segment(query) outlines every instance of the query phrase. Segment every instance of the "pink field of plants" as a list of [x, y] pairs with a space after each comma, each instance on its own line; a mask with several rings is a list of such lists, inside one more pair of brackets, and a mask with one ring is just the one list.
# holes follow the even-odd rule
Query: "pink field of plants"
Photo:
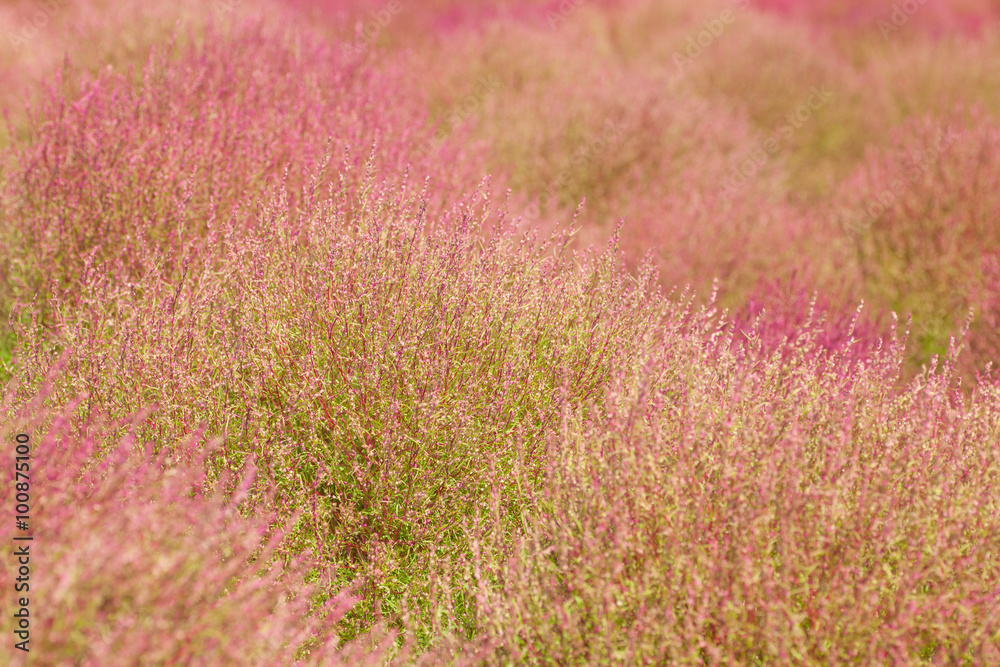
[[0, 480], [0, 666], [461, 665], [1000, 665], [1000, 2], [993, 0], [256, 0], [0, 0]]

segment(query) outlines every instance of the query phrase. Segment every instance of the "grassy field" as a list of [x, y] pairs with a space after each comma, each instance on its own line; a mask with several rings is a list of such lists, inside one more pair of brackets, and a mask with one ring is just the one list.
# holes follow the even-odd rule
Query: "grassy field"
[[45, 0], [0, 3], [0, 101], [7, 122], [0, 136], [0, 438], [5, 452], [0, 665], [669, 664], [742, 665], [1000, 665], [1000, 320], [1000, 5], [994, 1], [594, 0], [479, 2], [388, 0], [226, 0], [162, 3]]

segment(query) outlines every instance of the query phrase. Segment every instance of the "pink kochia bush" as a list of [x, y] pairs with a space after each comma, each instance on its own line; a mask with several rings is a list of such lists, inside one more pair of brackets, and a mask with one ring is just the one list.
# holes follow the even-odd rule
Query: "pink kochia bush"
[[1000, 125], [992, 114], [980, 107], [956, 110], [942, 117], [916, 118], [894, 132], [890, 148], [869, 151], [862, 165], [840, 185], [838, 202], [842, 208], [843, 231], [855, 254], [865, 290], [879, 306], [914, 315], [917, 350], [924, 358], [945, 352], [949, 337], [973, 309], [976, 316], [969, 335], [973, 356], [962, 364], [968, 375], [988, 362], [1000, 363], [1000, 340], [995, 326], [998, 282], [992, 259], [1000, 242], [1000, 196], [995, 188], [1000, 179]]
[[[109, 667], [131, 665], [291, 665], [300, 646], [311, 648], [305, 664], [382, 664], [380, 653], [393, 644], [390, 637], [382, 637], [382, 651], [370, 650], [360, 643], [342, 653], [331, 627], [357, 600], [346, 593], [331, 598], [324, 609], [309, 611], [315, 586], [304, 583], [308, 553], [283, 564], [271, 558], [282, 537], [282, 527], [265, 514], [246, 520], [238, 510], [255, 475], [251, 464], [241, 479], [223, 480], [217, 491], [233, 484], [227, 499], [205, 488], [204, 461], [219, 442], [206, 442], [199, 432], [156, 456], [128, 435], [115, 444], [97, 422], [89, 420], [84, 431], [73, 428], [71, 415], [82, 405], [76, 400], [59, 411], [42, 408], [47, 390], [16, 410], [8, 388], [0, 436], [4, 440], [5, 463], [12, 466], [14, 434], [30, 435], [30, 532], [15, 531], [14, 521], [4, 521], [0, 533], [5, 544], [29, 547], [31, 573], [29, 582], [30, 638], [27, 655], [33, 665], [79, 665]], [[14, 507], [15, 484], [0, 486], [0, 499], [6, 507]], [[12, 617], [14, 597], [5, 594], [0, 607], [6, 620]], [[15, 558], [4, 558], [4, 581], [16, 576]], [[14, 535], [34, 534], [31, 542], [13, 542]], [[132, 428], [144, 417], [136, 414]]]
[[[65, 399], [89, 386], [91, 404], [118, 417], [157, 403], [163, 409], [140, 426], [139, 440], [166, 443], [199, 421], [226, 437], [226, 448], [211, 460], [212, 476], [256, 456], [278, 489], [274, 504], [255, 487], [252, 498], [263, 511], [304, 509], [287, 546], [312, 549], [337, 565], [338, 588], [362, 577], [364, 601], [348, 617], [353, 633], [365, 628], [382, 612], [401, 611], [406, 598], [426, 598], [428, 558], [438, 542], [446, 555], [468, 553], [460, 538], [461, 521], [483, 502], [490, 483], [484, 461], [496, 456], [500, 472], [510, 469], [516, 436], [538, 440], [557, 420], [556, 390], [565, 380], [575, 401], [597, 395], [611, 370], [627, 362], [630, 337], [650, 328], [662, 304], [647, 300], [610, 253], [573, 259], [562, 235], [536, 243], [518, 236], [476, 191], [444, 217], [425, 219], [426, 203], [418, 191], [380, 186], [369, 177], [358, 190], [346, 186], [324, 202], [293, 214], [284, 195], [263, 203], [250, 233], [220, 233], [213, 243], [219, 266], [191, 270], [174, 285], [155, 272], [130, 285], [118, 279], [122, 262], [88, 268], [75, 307], [65, 300], [53, 312], [54, 336], [25, 326], [18, 373], [28, 384], [66, 348], [68, 372], [55, 391]], [[349, 166], [340, 166], [346, 184], [352, 182]]]
[[13, 147], [5, 162], [18, 165], [8, 179], [1, 215], [14, 222], [4, 233], [7, 248], [17, 247], [15, 258], [0, 253], [6, 298], [13, 293], [30, 294], [46, 285], [45, 278], [67, 285], [79, 280], [85, 258], [93, 251], [98, 262], [110, 257], [128, 257], [127, 275], [140, 275], [144, 269], [137, 260], [144, 243], [163, 250], [197, 242], [263, 194], [282, 187], [294, 206], [302, 195], [301, 185], [320, 168], [321, 157], [330, 154], [359, 164], [376, 145], [374, 170], [397, 177], [409, 168], [413, 180], [428, 178], [431, 211], [457, 186], [471, 189], [481, 177], [469, 178], [460, 155], [475, 152], [446, 142], [432, 164], [414, 149], [431, 134], [421, 93], [395, 67], [374, 68], [367, 58], [347, 58], [337, 46], [291, 28], [271, 28], [254, 19], [230, 28], [208, 28], [203, 40], [182, 49], [163, 44], [153, 50], [140, 78], [101, 71], [95, 79], [68, 67], [59, 73], [40, 106], [31, 113], [28, 138]]
[[801, 283], [796, 275], [787, 281], [762, 280], [757, 289], [732, 316], [734, 341], [742, 347], [749, 343], [758, 344], [768, 353], [781, 349], [787, 349], [799, 336], [815, 336], [814, 342], [820, 349], [843, 354], [845, 358], [856, 362], [868, 359], [880, 346], [889, 330], [861, 306], [853, 313], [849, 312], [844, 304], [833, 304], [829, 297], [814, 291], [810, 293]]
[[545, 480], [525, 503], [525, 530], [512, 554], [503, 543], [497, 503], [468, 522], [475, 560], [464, 580], [476, 596], [480, 627], [502, 639], [502, 653], [512, 664], [996, 664], [1000, 657], [1000, 493], [1000, 382], [981, 383], [970, 398], [955, 390], [954, 357], [895, 394], [903, 347], [894, 337], [857, 366], [844, 353], [829, 354], [807, 328], [793, 344], [768, 355], [759, 345], [733, 346], [717, 318], [706, 312], [690, 319], [678, 316], [659, 333], [659, 349], [632, 381], [610, 382], [603, 405], [565, 403], [561, 427], [548, 437]]

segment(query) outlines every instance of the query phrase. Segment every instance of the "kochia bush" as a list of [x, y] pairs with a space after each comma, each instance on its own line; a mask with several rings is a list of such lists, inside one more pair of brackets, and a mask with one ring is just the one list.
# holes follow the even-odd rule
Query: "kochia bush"
[[[315, 587], [302, 580], [310, 561], [307, 553], [284, 563], [273, 561], [274, 550], [282, 538], [282, 525], [266, 514], [247, 520], [237, 511], [254, 479], [254, 465], [248, 465], [242, 479], [235, 478], [228, 499], [206, 487], [204, 461], [219, 443], [197, 432], [155, 457], [128, 435], [115, 445], [100, 422], [88, 419], [85, 428], [76, 428], [72, 415], [82, 406], [77, 400], [58, 411], [43, 408], [47, 390], [15, 409], [12, 393], [7, 389], [0, 437], [8, 444], [18, 432], [29, 434], [30, 531], [35, 541], [14, 543], [14, 522], [4, 522], [0, 535], [8, 544], [29, 545], [31, 572], [29, 583], [30, 638], [26, 645], [32, 664], [113, 666], [164, 664], [209, 665], [292, 664], [299, 649], [309, 648], [307, 664], [381, 664], [380, 654], [392, 645], [392, 637], [381, 637], [382, 652], [369, 652], [362, 644], [342, 652], [332, 627], [357, 600], [347, 593], [331, 598], [326, 609], [313, 609]], [[7, 483], [0, 488], [0, 501], [13, 508], [15, 486]], [[12, 617], [12, 596], [5, 596], [0, 608], [6, 618]], [[136, 414], [132, 427], [144, 417]], [[13, 559], [4, 559], [5, 570]]]

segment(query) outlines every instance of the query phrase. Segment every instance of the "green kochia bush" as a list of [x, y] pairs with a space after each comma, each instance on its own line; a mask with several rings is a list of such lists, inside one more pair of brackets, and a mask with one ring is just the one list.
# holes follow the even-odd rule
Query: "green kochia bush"
[[[502, 476], [514, 465], [516, 439], [539, 443], [558, 421], [559, 388], [567, 385], [573, 403], [596, 398], [613, 370], [622, 367], [657, 321], [664, 304], [623, 271], [614, 249], [575, 258], [565, 247], [568, 234], [539, 243], [517, 236], [479, 190], [438, 221], [424, 219], [425, 198], [368, 180], [357, 191], [347, 186], [292, 217], [285, 197], [262, 206], [251, 233], [220, 235], [213, 248], [218, 268], [189, 269], [174, 286], [155, 273], [127, 285], [117, 278], [124, 261], [89, 268], [77, 305], [58, 308], [54, 335], [21, 328], [25, 348], [15, 372], [29, 384], [65, 349], [69, 373], [55, 392], [62, 399], [87, 389], [89, 405], [117, 418], [156, 404], [161, 409], [138, 430], [142, 441], [168, 443], [200, 421], [227, 440], [212, 472], [242, 466], [247, 456], [258, 456], [277, 488], [276, 510], [305, 510], [286, 546], [294, 551], [309, 546], [338, 564], [337, 587], [365, 575], [364, 602], [352, 611], [359, 630], [372, 622], [377, 608], [387, 614], [424, 585], [417, 567], [435, 541], [450, 552], [464, 552], [460, 522], [488, 497], [491, 459]], [[542, 451], [529, 445], [523, 465], [540, 472]], [[511, 503], [511, 526], [519, 527], [515, 486], [503, 490]]]
[[795, 344], [768, 354], [764, 345], [734, 348], [707, 314], [692, 319], [694, 332], [665, 328], [663, 348], [632, 381], [612, 382], [602, 410], [585, 411], [566, 403], [560, 432], [549, 437], [546, 475], [524, 516], [531, 527], [512, 555], [502, 541], [503, 524], [486, 511], [468, 536], [475, 546], [475, 564], [455, 578], [476, 596], [480, 633], [497, 639], [496, 664], [992, 664], [1000, 660], [1000, 569], [996, 553], [1000, 542], [1000, 394], [997, 383], [981, 383], [970, 399], [954, 389], [954, 356], [897, 394], [892, 391], [902, 364], [902, 344], [893, 340], [859, 366], [850, 365], [849, 351], [829, 355], [817, 342], [824, 328], [807, 322]]
[[[331, 598], [323, 610], [312, 603], [316, 587], [302, 581], [313, 559], [306, 552], [289, 562], [273, 562], [274, 549], [281, 543], [282, 523], [265, 514], [245, 519], [238, 511], [255, 476], [252, 464], [240, 471], [234, 493], [225, 498], [205, 486], [204, 462], [219, 441], [206, 442], [202, 432], [191, 434], [157, 457], [137, 444], [131, 431], [116, 444], [105, 423], [90, 420], [80, 429], [72, 418], [77, 401], [56, 412], [40, 408], [48, 390], [16, 407], [10, 386], [5, 393], [1, 431], [6, 461], [13, 463], [15, 434], [28, 434], [29, 533], [18, 532], [13, 521], [5, 521], [0, 533], [6, 543], [29, 548], [28, 573], [18, 598], [5, 594], [0, 609], [6, 619], [14, 616], [19, 598], [28, 598], [29, 633], [26, 656], [32, 665], [258, 665], [297, 664], [380, 664], [393, 639], [380, 633], [341, 651], [333, 626], [357, 600], [346, 591]], [[15, 484], [0, 486], [0, 498], [8, 508], [15, 505]], [[17, 577], [18, 559], [5, 558], [1, 567], [8, 582]], [[13, 537], [31, 534], [35, 540], [14, 542]], [[144, 416], [138, 415], [124, 424], [133, 428]], [[19, 654], [9, 643], [3, 657]], [[95, 452], [110, 445], [112, 450], [97, 458]]]

